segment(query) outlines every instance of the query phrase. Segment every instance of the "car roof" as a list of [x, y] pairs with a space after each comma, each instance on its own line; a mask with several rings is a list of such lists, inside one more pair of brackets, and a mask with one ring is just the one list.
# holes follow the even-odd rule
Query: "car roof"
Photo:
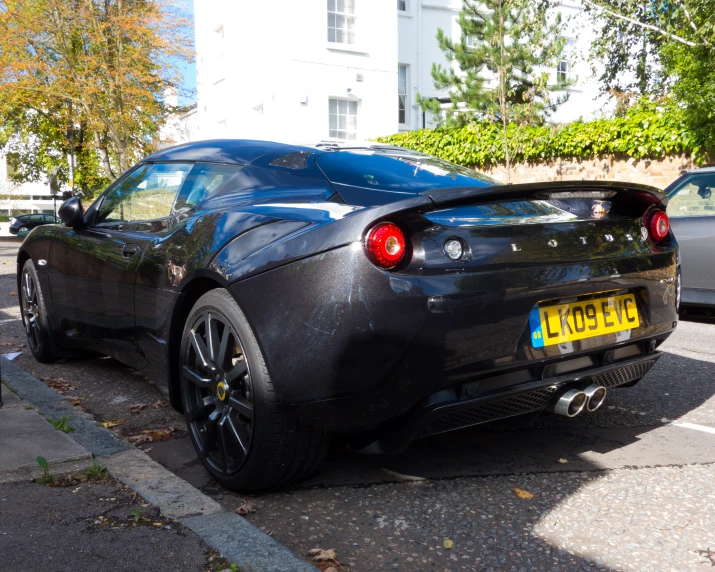
[[315, 149], [306, 148], [282, 143], [256, 140], [230, 139], [216, 139], [191, 142], [163, 149], [145, 158], [145, 162], [166, 161], [198, 161], [246, 165], [267, 154], [282, 150], [286, 153], [306, 151], [315, 153]]
[[708, 166], [710, 167], [705, 167], [701, 168], [693, 169], [683, 173], [684, 174], [688, 174], [709, 173], [715, 173], [715, 166]]
[[380, 153], [394, 153], [414, 155], [422, 155], [414, 151], [395, 146], [368, 142], [362, 142], [352, 141], [348, 142], [322, 141], [313, 144], [297, 145], [269, 141], [240, 139], [217, 139], [197, 141], [173, 146], [159, 151], [145, 158], [143, 162], [174, 161], [195, 161], [247, 165], [269, 154], [272, 157], [293, 153], [311, 153], [316, 154], [340, 151], [362, 151]]

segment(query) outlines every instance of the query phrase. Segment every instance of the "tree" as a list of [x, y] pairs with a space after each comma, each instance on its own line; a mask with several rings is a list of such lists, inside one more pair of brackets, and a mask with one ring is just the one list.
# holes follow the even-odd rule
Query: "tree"
[[169, 0], [0, 0], [0, 84], [1, 118], [6, 129], [13, 116], [31, 118], [43, 123], [35, 130], [20, 126], [40, 143], [62, 155], [65, 151], [61, 136], [47, 129], [44, 116], [67, 133], [66, 109], [71, 101], [74, 111], [72, 121], [78, 124], [81, 148], [98, 155], [104, 177], [112, 179], [125, 170], [139, 157], [151, 150], [154, 138], [164, 118], [171, 110], [164, 104], [163, 95], [167, 88], [179, 86], [182, 79], [176, 63], [191, 57], [187, 22]]
[[628, 94], [630, 99], [636, 99], [640, 96], [661, 95], [667, 90], [662, 77], [662, 67], [660, 52], [664, 39], [663, 35], [649, 28], [634, 26], [630, 20], [645, 21], [653, 18], [653, 12], [650, 8], [649, 3], [642, 0], [608, 0], [609, 4], [618, 10], [625, 18], [616, 18], [606, 15], [593, 5], [586, 4], [586, 12], [591, 14], [593, 25], [597, 32], [591, 48], [592, 60], [603, 62], [604, 66], [598, 79], [603, 89], [618, 98]]
[[[9, 179], [15, 183], [39, 181], [56, 168], [58, 183], [70, 185], [70, 154], [74, 154], [74, 179], [71, 186], [75, 192], [86, 199], [90, 199], [109, 182], [108, 177], [102, 175], [98, 155], [95, 151], [84, 120], [76, 121], [71, 118], [69, 106], [59, 103], [49, 105], [43, 109], [13, 108], [0, 104], [0, 116], [5, 121], [0, 130], [0, 145], [8, 155], [8, 161], [12, 162], [13, 172]], [[70, 135], [70, 122], [73, 127]]]
[[[537, 124], [543, 122], [546, 115], [564, 101], [566, 97], [554, 97], [553, 93], [563, 91], [569, 83], [549, 84], [549, 74], [543, 69], [555, 67], [563, 51], [564, 41], [560, 36], [563, 26], [559, 13], [549, 22], [549, 10], [554, 5], [548, 0], [465, 0], [458, 21], [462, 32], [459, 41], [453, 41], [439, 28], [436, 38], [448, 61], [456, 65], [446, 68], [438, 64], [432, 65], [432, 77], [436, 89], [448, 89], [452, 105], [447, 114], [447, 124], [464, 124], [476, 118], [497, 121], [501, 124], [508, 181], [510, 176], [509, 124]], [[418, 93], [417, 101], [424, 109], [438, 115], [442, 110], [439, 100], [421, 97]]]
[[[684, 107], [687, 123], [706, 149], [712, 152], [715, 148], [715, 11], [712, 6], [712, 0], [583, 0], [594, 16], [602, 21], [605, 29], [619, 28], [622, 34], [611, 38], [612, 46], [625, 55], [629, 55], [629, 48], [633, 43], [633, 38], [639, 38], [645, 51], [662, 66], [662, 75], [667, 78], [667, 91]], [[606, 74], [611, 77], [628, 70], [620, 62], [606, 58]], [[660, 94], [658, 86], [651, 85], [652, 74], [646, 70], [641, 77], [642, 86], [649, 95]]]

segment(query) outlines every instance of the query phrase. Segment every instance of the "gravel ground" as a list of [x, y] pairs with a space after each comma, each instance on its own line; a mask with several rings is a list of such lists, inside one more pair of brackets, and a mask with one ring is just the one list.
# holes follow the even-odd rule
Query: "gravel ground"
[[[415, 442], [405, 454], [392, 457], [365, 457], [340, 448], [332, 454], [316, 477], [291, 489], [247, 498], [225, 491], [207, 477], [182, 429], [183, 419], [168, 407], [129, 413], [129, 405], [167, 400], [163, 393], [142, 376], [110, 359], [75, 360], [44, 367], [25, 354], [16, 362], [38, 376], [61, 377], [71, 382], [81, 406], [101, 420], [124, 418], [127, 435], [149, 428], [176, 428], [169, 440], [148, 445], [153, 458], [233, 510], [248, 500], [258, 509], [246, 517], [302, 556], [311, 548], [335, 548], [345, 570], [562, 570], [585, 569], [640, 570], [707, 570], [715, 566], [715, 524], [714, 519], [715, 435], [677, 425], [684, 422], [715, 428], [715, 322], [682, 321], [663, 349], [668, 352], [639, 386], [612, 391], [602, 411], [570, 420], [554, 417], [540, 419], [531, 429], [510, 422], [437, 436]], [[0, 324], [3, 340], [24, 343], [22, 328], [17, 318], [17, 300], [7, 294], [15, 286], [11, 275], [15, 247], [0, 244]], [[518, 498], [515, 487], [529, 492], [534, 498]], [[445, 539], [453, 542], [451, 549], [444, 548]]]

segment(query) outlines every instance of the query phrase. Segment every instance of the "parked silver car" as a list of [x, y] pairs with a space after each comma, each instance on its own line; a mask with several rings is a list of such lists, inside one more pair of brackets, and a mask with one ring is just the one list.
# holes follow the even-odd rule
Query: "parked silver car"
[[682, 305], [715, 306], [715, 192], [715, 166], [690, 171], [684, 174], [667, 187], [664, 192], [669, 196], [668, 213], [671, 226], [680, 248], [682, 279]]

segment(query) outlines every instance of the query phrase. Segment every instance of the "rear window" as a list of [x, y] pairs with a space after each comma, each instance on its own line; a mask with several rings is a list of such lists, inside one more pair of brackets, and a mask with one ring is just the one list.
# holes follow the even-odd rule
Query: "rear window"
[[342, 151], [323, 154], [316, 158], [316, 162], [327, 178], [334, 183], [366, 188], [417, 193], [427, 190], [467, 187], [480, 187], [496, 185], [496, 181], [473, 170], [452, 164], [446, 161], [425, 155], [378, 152], [371, 151]]

